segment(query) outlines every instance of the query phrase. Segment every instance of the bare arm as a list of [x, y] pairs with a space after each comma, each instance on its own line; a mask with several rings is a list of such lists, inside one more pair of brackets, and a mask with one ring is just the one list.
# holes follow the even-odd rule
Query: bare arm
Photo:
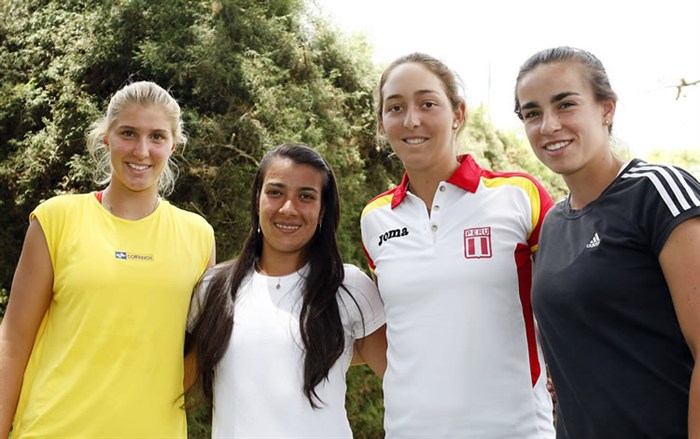
[[695, 361], [690, 388], [688, 419], [689, 438], [700, 439], [700, 368], [697, 361], [700, 350], [700, 217], [695, 217], [677, 226], [671, 234], [663, 248], [659, 258], [660, 263], [671, 293], [676, 314], [683, 334]]
[[365, 363], [381, 378], [383, 378], [387, 365], [386, 356], [387, 345], [386, 336], [386, 325], [383, 325], [373, 333], [361, 339], [356, 340], [353, 353], [352, 364], [360, 364]]
[[208, 261], [207, 268], [208, 269], [212, 267], [216, 264], [216, 243], [217, 242], [213, 241], [210, 256]]
[[198, 374], [196, 352], [197, 351], [193, 350], [185, 355], [184, 362], [184, 390], [187, 391], [193, 386], [197, 379], [197, 372]]
[[34, 344], [36, 334], [52, 298], [53, 270], [45, 236], [38, 221], [35, 219], [30, 222], [12, 284], [9, 302], [4, 318], [0, 326], [0, 399], [0, 438], [7, 438], [16, 410], [25, 369]]
[[[196, 349], [192, 349], [190, 352], [186, 353], [184, 360], [184, 390], [186, 391], [196, 382], [198, 370], [197, 369]], [[207, 270], [216, 264], [216, 244], [214, 240], [212, 244], [211, 253], [207, 265]], [[191, 300], [197, 300], [194, 296]]]

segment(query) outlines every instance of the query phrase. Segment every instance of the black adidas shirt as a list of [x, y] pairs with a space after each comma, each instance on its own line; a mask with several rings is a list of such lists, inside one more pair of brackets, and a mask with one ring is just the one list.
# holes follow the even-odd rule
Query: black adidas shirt
[[572, 210], [565, 199], [550, 210], [543, 224], [533, 281], [532, 303], [542, 336], [543, 346], [559, 401], [557, 427], [557, 437], [619, 438], [624, 437], [687, 437], [688, 398], [693, 359], [681, 332], [658, 258], [666, 240], [675, 227], [689, 218], [700, 215], [700, 183], [688, 173], [677, 168], [633, 160], [599, 198], [581, 210]]

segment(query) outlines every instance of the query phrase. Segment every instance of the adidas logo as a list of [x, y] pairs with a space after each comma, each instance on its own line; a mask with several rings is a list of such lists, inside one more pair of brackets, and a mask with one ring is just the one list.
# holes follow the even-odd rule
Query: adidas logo
[[585, 247], [589, 249], [594, 248], [600, 245], [601, 241], [598, 234], [597, 235], [597, 231], [591, 240]]

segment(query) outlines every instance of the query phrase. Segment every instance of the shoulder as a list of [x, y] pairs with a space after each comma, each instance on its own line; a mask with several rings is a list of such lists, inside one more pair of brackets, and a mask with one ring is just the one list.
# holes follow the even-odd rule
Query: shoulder
[[549, 197], [543, 185], [534, 177], [526, 173], [522, 172], [500, 171], [482, 170], [481, 178], [484, 185], [489, 187], [510, 186], [518, 187], [524, 189], [526, 192], [539, 195], [540, 194], [545, 194]]
[[635, 158], [620, 175], [620, 189], [625, 191], [631, 195], [646, 199], [652, 198], [659, 199], [673, 216], [677, 216], [686, 211], [700, 208], [700, 184], [696, 178], [682, 168], [664, 164], [653, 164]]
[[368, 214], [376, 209], [392, 205], [391, 204], [396, 191], [400, 188], [397, 186], [376, 196], [369, 201], [364, 208], [360, 217], [363, 218]]
[[54, 196], [46, 200], [41, 202], [37, 207], [42, 206], [49, 208], [59, 208], [65, 206], [69, 206], [69, 207], [88, 202], [90, 201], [90, 197], [95, 197], [94, 193], [81, 193], [79, 194], [63, 194]]
[[370, 278], [358, 267], [353, 264], [345, 263], [344, 265], [343, 263], [345, 275], [345, 282], [352, 285], [362, 282], [367, 281], [372, 282]]
[[166, 200], [163, 200], [163, 202], [175, 218], [179, 221], [191, 227], [213, 232], [213, 228], [204, 217], [198, 214], [178, 207]]
[[94, 193], [83, 193], [79, 194], [64, 194], [55, 196], [41, 202], [30, 215], [30, 220], [36, 216], [49, 215], [59, 215], [62, 213], [72, 212], [77, 206], [93, 202], [89, 197], [94, 197]]
[[352, 294], [359, 293], [363, 296], [367, 297], [371, 296], [378, 295], [377, 287], [373, 280], [363, 271], [355, 265], [346, 263], [344, 266], [345, 275], [343, 284]]

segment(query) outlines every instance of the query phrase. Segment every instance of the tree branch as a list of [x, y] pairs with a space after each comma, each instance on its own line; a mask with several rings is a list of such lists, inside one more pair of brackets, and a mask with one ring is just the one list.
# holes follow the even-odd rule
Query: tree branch
[[700, 80], [697, 80], [692, 82], [688, 82], [683, 78], [680, 79], [680, 84], [679, 84], [674, 87], [678, 89], [677, 90], [676, 100], [680, 99], [682, 92], [683, 88], [686, 87], [700, 84]]

